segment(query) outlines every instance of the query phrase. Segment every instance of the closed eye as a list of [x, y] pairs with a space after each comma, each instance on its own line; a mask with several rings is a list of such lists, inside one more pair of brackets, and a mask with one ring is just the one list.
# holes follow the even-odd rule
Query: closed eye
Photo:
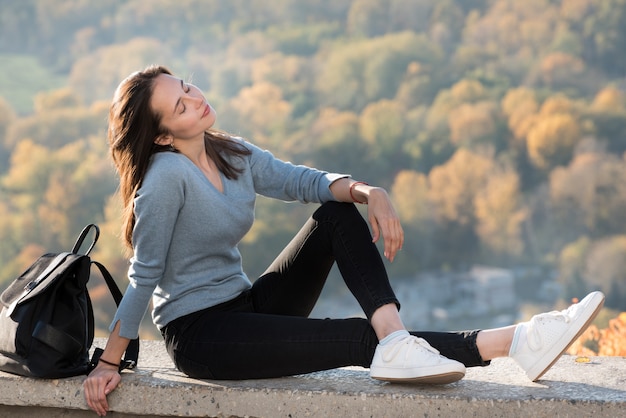
[[[182, 80], [180, 80], [181, 88], [184, 93], [189, 93], [191, 89], [191, 87]], [[179, 99], [179, 101], [181, 105], [181, 109], [180, 114], [184, 113], [186, 109], [186, 107], [184, 103]]]

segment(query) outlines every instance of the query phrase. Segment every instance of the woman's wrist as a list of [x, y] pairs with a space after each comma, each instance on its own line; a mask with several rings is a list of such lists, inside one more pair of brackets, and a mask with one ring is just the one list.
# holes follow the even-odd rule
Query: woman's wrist
[[120, 363], [116, 363], [100, 358], [98, 362], [99, 364], [103, 364], [109, 366], [109, 367], [113, 367], [119, 370], [119, 369], [121, 365]]
[[349, 188], [349, 194], [351, 198], [354, 203], [365, 204], [369, 203], [365, 200], [362, 200], [358, 199], [355, 195], [355, 190], [356, 186], [360, 185], [369, 186], [369, 184], [365, 182], [361, 181], [357, 181], [353, 183], [352, 183]]

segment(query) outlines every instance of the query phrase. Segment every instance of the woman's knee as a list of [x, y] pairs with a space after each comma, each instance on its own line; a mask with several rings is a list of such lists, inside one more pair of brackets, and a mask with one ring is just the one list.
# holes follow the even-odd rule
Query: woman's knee
[[348, 221], [352, 220], [363, 221], [363, 218], [354, 203], [334, 202], [325, 202], [317, 209], [313, 215], [313, 218], [320, 221], [326, 218], [331, 217], [343, 221]]

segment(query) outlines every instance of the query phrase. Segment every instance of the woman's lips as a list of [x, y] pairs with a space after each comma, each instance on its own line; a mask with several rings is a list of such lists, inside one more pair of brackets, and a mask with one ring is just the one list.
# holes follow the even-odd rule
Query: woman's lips
[[210, 112], [210, 106], [207, 104], [206, 104], [204, 112], [202, 117], [206, 117]]

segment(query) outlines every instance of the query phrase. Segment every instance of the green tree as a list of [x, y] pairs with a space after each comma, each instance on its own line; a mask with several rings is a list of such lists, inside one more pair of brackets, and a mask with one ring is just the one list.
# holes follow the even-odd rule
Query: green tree
[[316, 56], [316, 62], [321, 67], [316, 83], [322, 105], [342, 109], [359, 111], [373, 101], [394, 98], [410, 64], [416, 62], [426, 65], [435, 65], [441, 61], [442, 57], [441, 51], [424, 36], [409, 32], [389, 34], [379, 38], [354, 41], [338, 45], [331, 49], [325, 49]]
[[373, 37], [383, 35], [387, 29], [387, 15], [388, 5], [386, 1], [370, 0], [354, 0], [350, 8], [347, 18], [347, 28], [349, 33], [358, 36]]
[[561, 249], [558, 259], [558, 282], [563, 286], [564, 298], [569, 299], [578, 295], [587, 293], [589, 289], [587, 284], [585, 284], [584, 273], [587, 256], [592, 244], [591, 240], [587, 236], [582, 236], [575, 241], [568, 244]]
[[8, 162], [10, 157], [10, 153], [5, 141], [6, 133], [9, 127], [16, 117], [15, 112], [8, 102], [4, 98], [0, 97], [0, 168], [0, 175], [3, 174], [8, 166]]
[[583, 13], [584, 19], [572, 22], [573, 26], [580, 30], [583, 35], [585, 48], [584, 57], [586, 62], [593, 62], [609, 76], [619, 76], [626, 67], [626, 58], [623, 53], [623, 47], [626, 43], [626, 28], [623, 24], [626, 14], [626, 0], [593, 0]]
[[359, 116], [352, 112], [343, 112], [330, 108], [319, 109], [318, 115], [301, 141], [310, 144], [309, 151], [302, 154], [305, 160], [310, 160], [314, 166], [330, 171], [349, 173], [356, 178], [369, 179], [371, 174], [368, 165], [369, 146], [360, 138], [359, 127]]
[[[389, 173], [384, 172], [391, 169], [394, 176], [397, 167], [403, 167], [407, 165], [407, 159], [402, 145], [406, 138], [405, 110], [399, 103], [389, 100], [383, 100], [369, 105], [363, 110], [359, 119], [359, 132], [368, 145], [369, 151], [371, 175], [376, 177], [381, 176], [389, 178]], [[378, 166], [379, 170], [374, 169]]]
[[95, 103], [90, 107], [69, 107], [57, 106], [50, 108], [44, 108], [44, 96], [40, 96], [38, 107], [42, 107], [41, 111], [33, 115], [15, 120], [8, 128], [5, 139], [5, 145], [10, 148], [15, 147], [21, 140], [28, 139], [53, 149], [59, 148], [78, 139], [91, 135], [105, 136], [107, 106], [100, 103]]
[[593, 124], [593, 132], [595, 136], [606, 144], [609, 151], [618, 155], [626, 152], [626, 101], [624, 96], [621, 91], [614, 87], [608, 86], [599, 91], [594, 98], [585, 116], [591, 120]]
[[34, 112], [39, 114], [64, 108], [74, 109], [81, 107], [80, 101], [76, 94], [70, 89], [66, 87], [50, 92], [41, 92], [36, 95], [34, 101]]
[[[110, 101], [118, 84], [131, 73], [142, 69], [151, 64], [166, 64], [172, 61], [172, 57], [167, 47], [156, 39], [144, 38], [134, 38], [123, 44], [116, 44], [104, 46], [76, 60], [72, 66], [69, 78], [69, 84], [83, 102], [89, 104], [96, 101], [103, 100]], [[121, 61], [120, 57], [125, 57]]]

